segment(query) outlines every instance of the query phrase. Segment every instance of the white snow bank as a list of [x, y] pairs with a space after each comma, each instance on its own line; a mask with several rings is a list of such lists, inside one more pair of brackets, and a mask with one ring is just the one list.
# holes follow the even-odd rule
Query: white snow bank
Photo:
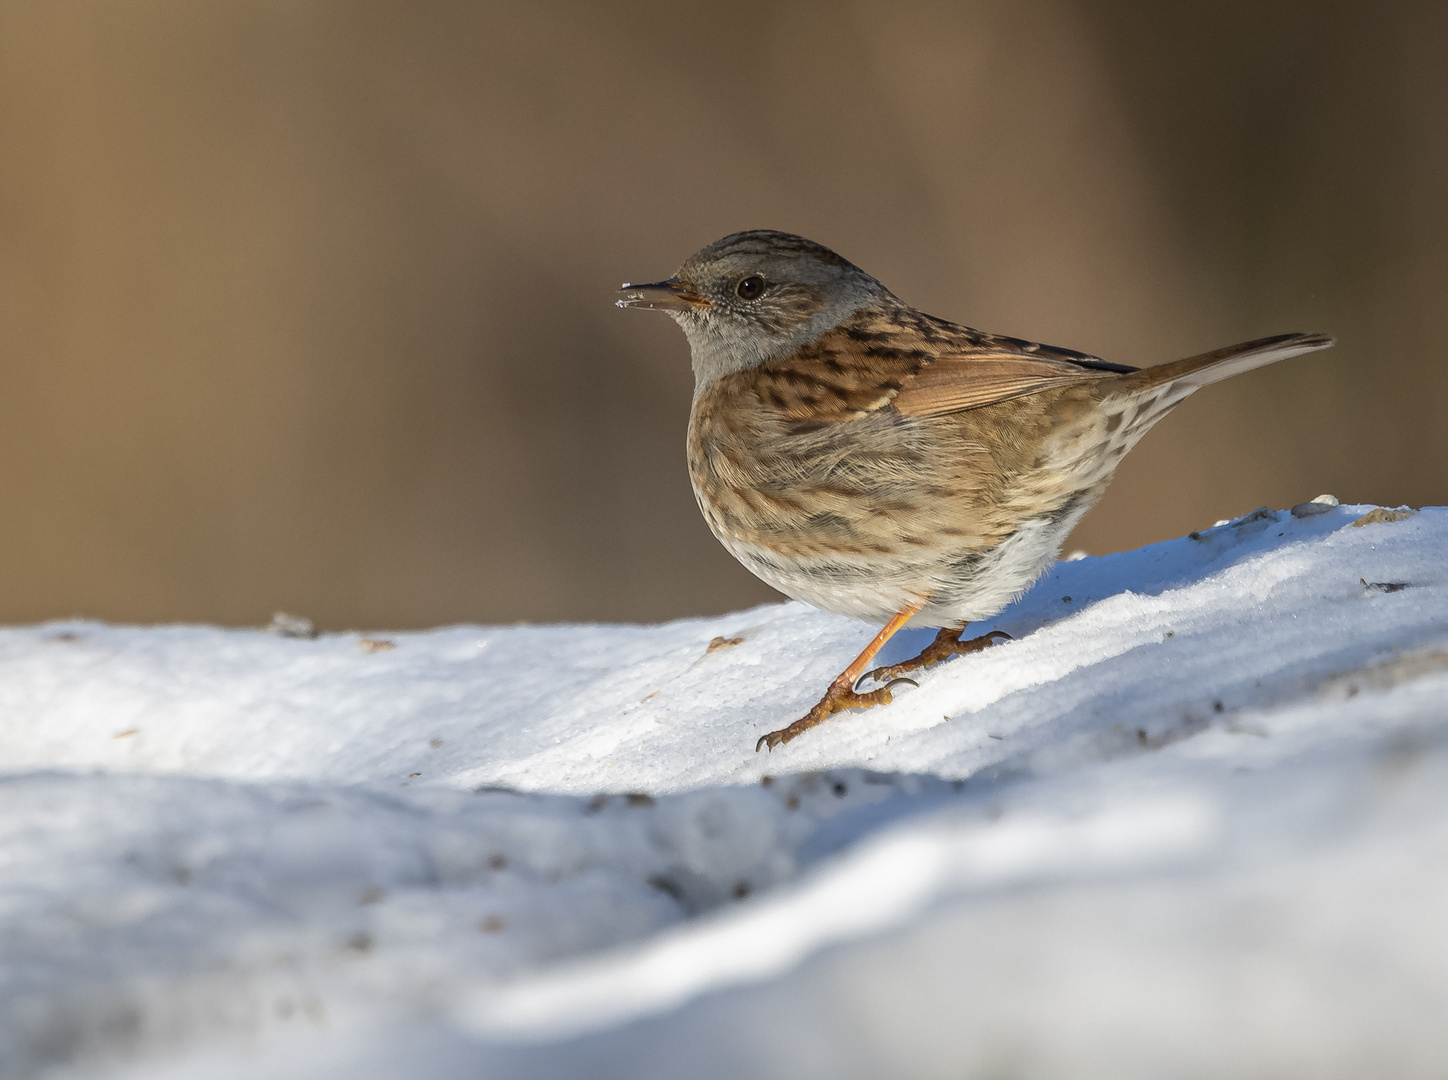
[[[1448, 626], [1448, 509], [1355, 525], [1371, 507], [1269, 511], [1137, 552], [1065, 563], [991, 624], [1017, 640], [935, 667], [887, 708], [846, 714], [769, 755], [752, 752], [756, 738], [803, 713], [874, 630], [790, 604], [654, 627], [462, 627], [428, 633], [288, 639], [250, 631], [59, 624], [0, 632], [0, 1073], [6, 1076], [830, 1076], [1431, 1076], [1448, 1056]], [[901, 635], [884, 661], [919, 650], [929, 632]]]

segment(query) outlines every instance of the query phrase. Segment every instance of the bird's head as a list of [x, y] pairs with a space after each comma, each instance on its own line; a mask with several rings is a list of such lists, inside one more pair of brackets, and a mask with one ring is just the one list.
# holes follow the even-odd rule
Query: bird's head
[[688, 258], [673, 278], [643, 285], [623, 284], [618, 306], [664, 310], [682, 327], [690, 343], [698, 388], [720, 377], [783, 357], [836, 326], [865, 305], [899, 304], [892, 294], [873, 277], [825, 247], [798, 236], [771, 230], [753, 230], [725, 236]]

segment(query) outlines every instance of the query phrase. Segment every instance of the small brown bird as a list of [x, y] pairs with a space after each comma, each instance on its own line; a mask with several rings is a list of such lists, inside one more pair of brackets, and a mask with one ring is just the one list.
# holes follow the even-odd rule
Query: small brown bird
[[[900, 301], [876, 279], [822, 245], [788, 233], [757, 229], [726, 236], [691, 256], [672, 279], [622, 287], [618, 306], [663, 309], [682, 327], [691, 347], [695, 389], [688, 434], [688, 464], [696, 499], [713, 534], [752, 572], [779, 591], [818, 608], [885, 626], [804, 718], [760, 738], [755, 749], [786, 743], [839, 710], [887, 703], [902, 674], [991, 645], [1002, 633], [961, 641], [966, 624], [992, 616], [1018, 597], [1056, 560], [1065, 537], [1104, 490], [1123, 456], [1167, 412], [1201, 386], [1286, 358], [1330, 346], [1334, 340], [1318, 333], [1277, 335], [1143, 370], [1116, 364], [1079, 352], [986, 333], [925, 314]], [[907, 624], [944, 628], [918, 657], [870, 673], [878, 688], [860, 693], [855, 688], [881, 646]]]

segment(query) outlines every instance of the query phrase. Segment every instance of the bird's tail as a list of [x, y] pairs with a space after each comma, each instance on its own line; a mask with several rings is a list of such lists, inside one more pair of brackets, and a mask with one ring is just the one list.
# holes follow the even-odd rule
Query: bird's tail
[[1288, 333], [1217, 349], [1207, 353], [1120, 375], [1109, 381], [1108, 396], [1126, 395], [1134, 396], [1165, 387], [1164, 399], [1178, 401], [1200, 387], [1283, 359], [1332, 346], [1335, 339], [1324, 334]]
[[1318, 334], [1285, 334], [1227, 347], [1162, 365], [1102, 377], [1093, 384], [1102, 389], [1098, 416], [1103, 418], [1106, 441], [1082, 461], [1079, 486], [1106, 482], [1123, 455], [1156, 423], [1199, 387], [1280, 360], [1333, 345], [1333, 338]]

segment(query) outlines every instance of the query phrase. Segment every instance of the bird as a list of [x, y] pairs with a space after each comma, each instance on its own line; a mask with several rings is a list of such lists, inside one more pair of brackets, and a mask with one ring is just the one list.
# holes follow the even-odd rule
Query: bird
[[[1055, 562], [1068, 532], [1101, 496], [1125, 454], [1166, 414], [1202, 386], [1335, 343], [1315, 332], [1278, 334], [1140, 370], [1077, 351], [982, 331], [924, 313], [902, 301], [874, 277], [823, 245], [786, 232], [758, 228], [725, 236], [690, 256], [670, 279], [621, 286], [618, 307], [663, 310], [682, 328], [690, 348], [695, 383], [687, 433], [687, 468], [699, 508], [712, 533], [735, 558], [774, 589], [821, 610], [883, 626], [806, 715], [757, 739], [755, 749], [775, 750], [842, 710], [885, 705], [908, 675], [954, 655], [972, 653], [1009, 637], [1000, 631], [962, 641], [967, 625], [991, 617], [1016, 599]], [[918, 657], [867, 671], [886, 641], [907, 625], [939, 629]]]

